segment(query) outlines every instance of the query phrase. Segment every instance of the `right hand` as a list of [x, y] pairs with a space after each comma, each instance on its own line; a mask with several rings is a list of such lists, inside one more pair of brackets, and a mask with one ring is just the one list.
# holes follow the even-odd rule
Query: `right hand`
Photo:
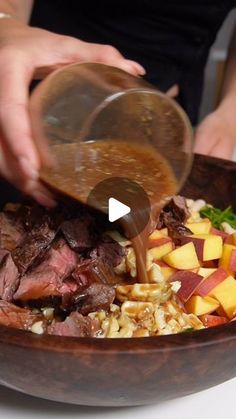
[[64, 65], [76, 62], [98, 62], [118, 67], [136, 76], [143, 75], [145, 71], [142, 66], [135, 62], [124, 58], [115, 48], [109, 45], [94, 44], [81, 41], [72, 37], [55, 34], [41, 29], [30, 27], [13, 19], [0, 19], [0, 174], [24, 192], [30, 195], [43, 205], [50, 206], [54, 203], [52, 196], [40, 183], [38, 179], [39, 169], [44, 163], [34, 143], [28, 111], [28, 104], [29, 86], [32, 79], [41, 78], [52, 71]]

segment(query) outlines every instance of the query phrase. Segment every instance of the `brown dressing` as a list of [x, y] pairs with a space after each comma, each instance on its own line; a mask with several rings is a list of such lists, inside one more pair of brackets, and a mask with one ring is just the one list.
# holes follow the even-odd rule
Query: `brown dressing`
[[[133, 247], [136, 255], [137, 275], [140, 282], [148, 282], [146, 266], [147, 240], [159, 212], [170, 196], [176, 193], [177, 189], [177, 182], [172, 170], [166, 161], [154, 148], [120, 141], [105, 140], [102, 140], [90, 143], [70, 144], [64, 144], [56, 145], [52, 147], [53, 154], [57, 162], [57, 167], [52, 169], [44, 169], [40, 176], [42, 180], [54, 189], [75, 199], [85, 204], [89, 194], [98, 183], [112, 177], [122, 177], [127, 178], [136, 183], [144, 189], [150, 201], [150, 208], [145, 205], [141, 195], [136, 198], [136, 205], [140, 215], [135, 226], [131, 223], [121, 219], [123, 228], [127, 237], [131, 237]], [[143, 228], [140, 227], [145, 211], [149, 211], [148, 217], [149, 221]], [[133, 233], [135, 227], [138, 233], [136, 236]]]

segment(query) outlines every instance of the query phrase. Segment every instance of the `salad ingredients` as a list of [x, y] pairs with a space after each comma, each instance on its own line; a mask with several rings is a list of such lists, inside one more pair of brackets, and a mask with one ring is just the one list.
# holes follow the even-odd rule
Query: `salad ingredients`
[[222, 224], [226, 222], [227, 223], [236, 231], [236, 214], [235, 214], [230, 206], [225, 209], [226, 210], [221, 210], [217, 208], [215, 208], [209, 205], [207, 205], [200, 209], [200, 216], [203, 217], [208, 218], [211, 222], [213, 227], [215, 227], [218, 229], [222, 230], [224, 229], [222, 225]]
[[[187, 200], [188, 209], [184, 197], [174, 197], [161, 213], [156, 227], [149, 236], [146, 266], [149, 283], [140, 283], [137, 273], [135, 253], [131, 242], [121, 235], [120, 231], [107, 229], [107, 225], [90, 214], [62, 207], [48, 211], [37, 206], [31, 206], [8, 204], [2, 213], [0, 220], [7, 219], [7, 227], [0, 230], [0, 238], [2, 245], [0, 252], [0, 324], [27, 330], [40, 335], [47, 334], [81, 337], [142, 337], [155, 336], [192, 331], [223, 324], [236, 319], [236, 234], [227, 234], [214, 225], [210, 219], [202, 218], [201, 213], [204, 202]], [[6, 241], [6, 230], [9, 234]]]

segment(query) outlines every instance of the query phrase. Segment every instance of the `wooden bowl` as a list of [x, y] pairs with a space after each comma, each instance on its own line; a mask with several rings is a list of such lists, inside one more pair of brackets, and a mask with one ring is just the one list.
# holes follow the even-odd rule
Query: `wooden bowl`
[[[0, 383], [28, 394], [52, 400], [91, 406], [118, 406], [147, 404], [185, 395], [205, 389], [230, 379], [236, 375], [236, 321], [229, 324], [200, 331], [160, 337], [116, 339], [76, 338], [68, 338], [53, 336], [41, 336], [1, 326], [0, 331]], [[200, 156], [195, 156], [192, 172], [182, 192], [188, 197], [205, 199], [215, 205], [223, 208], [230, 204], [236, 209], [236, 164], [232, 162]], [[19, 199], [15, 191], [2, 182], [0, 186], [2, 204], [10, 200]]]

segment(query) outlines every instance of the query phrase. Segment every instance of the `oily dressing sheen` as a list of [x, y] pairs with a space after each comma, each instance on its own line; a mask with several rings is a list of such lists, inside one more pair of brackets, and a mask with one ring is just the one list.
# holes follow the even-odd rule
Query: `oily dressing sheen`
[[[100, 141], [86, 143], [60, 144], [52, 146], [52, 150], [56, 163], [55, 167], [41, 170], [40, 179], [55, 190], [76, 200], [85, 204], [90, 193], [97, 184], [107, 179], [120, 177], [129, 179], [139, 185], [145, 191], [151, 205], [147, 205], [140, 195], [135, 200], [135, 211], [137, 210], [138, 217], [123, 219], [120, 220], [126, 236], [130, 238], [136, 255], [137, 273], [140, 282], [148, 282], [148, 278], [146, 270], [146, 261], [147, 239], [161, 209], [170, 197], [177, 192], [177, 182], [172, 170], [166, 160], [151, 146], [144, 146], [137, 144], [114, 140], [98, 140]], [[147, 217], [145, 210], [149, 212], [148, 217], [149, 221], [141, 230], [142, 218], [145, 213], [145, 220]], [[137, 235], [131, 233], [136, 229]], [[122, 195], [120, 199], [122, 202]]]

